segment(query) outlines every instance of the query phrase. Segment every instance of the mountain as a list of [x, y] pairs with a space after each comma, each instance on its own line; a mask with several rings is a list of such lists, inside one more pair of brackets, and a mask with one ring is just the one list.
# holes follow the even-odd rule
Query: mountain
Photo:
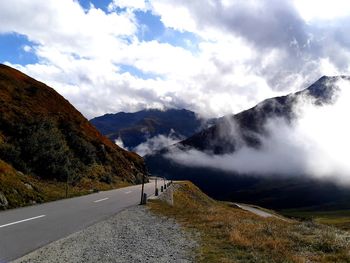
[[[239, 147], [238, 138], [243, 140], [245, 144], [251, 147], [258, 147], [260, 143], [258, 135], [266, 133], [265, 124], [267, 120], [276, 117], [280, 117], [290, 121], [294, 118], [293, 106], [301, 96], [308, 95], [316, 99], [315, 103], [319, 105], [331, 103], [334, 98], [336, 88], [334, 84], [339, 78], [337, 77], [328, 77], [324, 76], [308, 88], [299, 92], [285, 96], [277, 97], [265, 100], [254, 107], [237, 114], [226, 116], [218, 120], [216, 124], [211, 127], [200, 132], [181, 142], [182, 146], [194, 148], [201, 151], [211, 152], [215, 154], [233, 153]], [[237, 127], [234, 127], [236, 133], [241, 136], [232, 136], [232, 125], [233, 121]], [[347, 77], [340, 77], [340, 78], [347, 79]]]
[[[6, 208], [5, 203], [10, 207], [24, 205], [30, 202], [39, 202], [47, 200], [43, 183], [52, 184], [69, 181], [71, 185], [80, 189], [103, 188], [109, 188], [122, 183], [140, 183], [143, 175], [147, 175], [143, 159], [134, 153], [128, 152], [120, 148], [98, 132], [94, 126], [66, 100], [51, 88], [16, 70], [4, 65], [0, 65], [0, 207]], [[52, 191], [48, 194], [53, 195]]]
[[[122, 112], [114, 114], [108, 114], [94, 118], [90, 121], [100, 132], [112, 140], [122, 140], [124, 146], [130, 149], [132, 149], [151, 138], [159, 135], [170, 136], [175, 139], [183, 139], [191, 136], [197, 132], [206, 125], [208, 125], [208, 121], [198, 117], [194, 112], [183, 109], [170, 109], [164, 110], [151, 109], [147, 110], [144, 110], [133, 113], [128, 113]], [[211, 122], [214, 120], [208, 120]]]
[[250, 148], [259, 149], [262, 137], [268, 136], [265, 124], [268, 119], [275, 117], [283, 118], [288, 122], [292, 121], [295, 116], [293, 106], [302, 95], [309, 95], [315, 99], [315, 104], [321, 106], [332, 102], [335, 98], [337, 88], [334, 84], [339, 78], [349, 80], [346, 76], [336, 77], [328, 77], [324, 76], [308, 88], [299, 92], [285, 96], [268, 99], [254, 107], [237, 114], [226, 116], [217, 121], [215, 125], [196, 134], [174, 146], [163, 149], [155, 154], [146, 156], [145, 160], [150, 172], [155, 175], [163, 175], [170, 179], [191, 180], [208, 194], [218, 199], [252, 203], [275, 209], [319, 205], [327, 203], [338, 203], [346, 204], [346, 200], [350, 200], [350, 195], [348, 189], [342, 188], [330, 182], [316, 180], [304, 177], [302, 174], [291, 177], [269, 177], [250, 174], [242, 174], [203, 167], [191, 167], [179, 164], [166, 157], [174, 149], [194, 149], [213, 156], [221, 156], [225, 154], [233, 154], [244, 145]]

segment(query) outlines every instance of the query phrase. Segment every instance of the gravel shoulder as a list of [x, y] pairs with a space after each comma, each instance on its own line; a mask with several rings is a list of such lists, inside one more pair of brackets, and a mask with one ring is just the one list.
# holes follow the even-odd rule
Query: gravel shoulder
[[180, 225], [171, 219], [152, 214], [147, 207], [141, 206], [135, 206], [127, 209], [117, 214], [106, 221], [100, 222], [65, 238], [54, 242], [27, 255], [14, 261], [16, 263], [29, 263], [42, 262], [49, 263], [72, 262], [76, 263], [89, 262], [116, 262], [120, 263], [133, 262], [182, 262], [194, 262], [194, 256], [193, 251], [198, 245], [191, 235], [183, 230]]

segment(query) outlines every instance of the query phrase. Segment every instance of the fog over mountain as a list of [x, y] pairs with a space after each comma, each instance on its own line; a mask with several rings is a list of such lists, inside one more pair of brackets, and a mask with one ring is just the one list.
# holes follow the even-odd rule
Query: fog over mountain
[[350, 109], [350, 79], [340, 78], [335, 82], [325, 84], [333, 86], [328, 89], [337, 89], [332, 98], [332, 103], [328, 104], [318, 105], [315, 98], [306, 93], [298, 97], [293, 107], [294, 118], [290, 121], [282, 117], [270, 117], [264, 124], [264, 134], [255, 133], [261, 145], [255, 147], [249, 147], [244, 141], [236, 128], [235, 119], [228, 119], [230, 130], [225, 132], [231, 135], [237, 142], [237, 150], [233, 153], [227, 153], [220, 155], [211, 154], [194, 149], [176, 150], [166, 156], [184, 165], [207, 167], [237, 172], [241, 174], [253, 174], [261, 176], [290, 176], [302, 174], [319, 179], [329, 179], [350, 185], [350, 163], [348, 159], [350, 151], [350, 142], [348, 138], [350, 131], [350, 125], [347, 120]]
[[322, 77], [307, 89], [285, 96], [265, 100], [254, 107], [235, 115], [229, 115], [222, 118], [213, 126], [200, 132], [177, 144], [147, 156], [146, 163], [151, 174], [165, 174], [168, 178], [179, 179], [188, 179], [194, 182], [210, 195], [221, 199], [255, 203], [269, 207], [276, 208], [296, 207], [314, 205], [322, 205], [335, 202], [347, 206], [350, 196], [348, 192], [350, 170], [347, 160], [348, 152], [350, 148], [347, 138], [349, 131], [349, 126], [346, 122], [347, 118], [350, 86], [349, 77]]
[[125, 149], [133, 150], [142, 156], [146, 155], [178, 142], [190, 136], [214, 123], [216, 119], [207, 119], [201, 118], [195, 113], [191, 111], [183, 109], [166, 109], [162, 110], [156, 109], [147, 109], [138, 112], [130, 113], [121, 112], [113, 114], [106, 114], [102, 116], [94, 118], [90, 121], [103, 134]]

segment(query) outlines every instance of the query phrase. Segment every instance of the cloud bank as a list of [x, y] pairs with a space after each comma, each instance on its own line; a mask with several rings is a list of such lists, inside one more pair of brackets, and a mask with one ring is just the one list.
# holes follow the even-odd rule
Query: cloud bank
[[336, 9], [334, 1], [324, 1], [311, 6], [304, 1], [252, 0], [217, 1], [205, 0], [155, 0], [151, 1], [137, 0], [112, 0], [104, 7], [91, 4], [85, 8], [75, 0], [13, 0], [0, 2], [0, 36], [15, 34], [23, 36], [29, 41], [22, 50], [37, 57], [37, 62], [21, 65], [3, 61], [52, 86], [89, 118], [109, 112], [136, 111], [145, 108], [162, 108], [166, 107], [187, 108], [207, 117], [216, 117], [241, 111], [254, 105], [266, 98], [291, 92], [316, 80], [322, 75], [349, 74], [350, 49], [349, 20], [350, 6], [345, 4]]
[[207, 167], [244, 174], [263, 176], [307, 176], [319, 179], [331, 180], [341, 184], [350, 185], [350, 142], [349, 138], [350, 130], [350, 124], [347, 119], [350, 111], [350, 81], [338, 81], [339, 92], [335, 103], [322, 106], [316, 106], [311, 98], [307, 97], [300, 99], [293, 109], [297, 117], [292, 123], [288, 123], [283, 119], [277, 118], [269, 119], [265, 125], [268, 136], [258, 135], [262, 144], [259, 150], [242, 145], [239, 150], [232, 154], [218, 155], [209, 154], [192, 149], [183, 151], [178, 149], [166, 156], [181, 164], [197, 167]]

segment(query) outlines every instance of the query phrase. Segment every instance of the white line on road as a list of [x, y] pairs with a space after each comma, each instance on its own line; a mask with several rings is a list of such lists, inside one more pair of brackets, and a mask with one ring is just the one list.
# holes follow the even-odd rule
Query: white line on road
[[93, 202], [96, 203], [110, 199], [108, 198], [104, 198], [102, 199], [100, 199]]
[[39, 216], [38, 216], [22, 220], [10, 223], [4, 225], [0, 225], [0, 228], [6, 227], [12, 225], [17, 224], [28, 221], [44, 217], [47, 215], [41, 215]]
[[132, 192], [133, 191], [129, 191], [125, 192], [125, 194], [128, 194]]

